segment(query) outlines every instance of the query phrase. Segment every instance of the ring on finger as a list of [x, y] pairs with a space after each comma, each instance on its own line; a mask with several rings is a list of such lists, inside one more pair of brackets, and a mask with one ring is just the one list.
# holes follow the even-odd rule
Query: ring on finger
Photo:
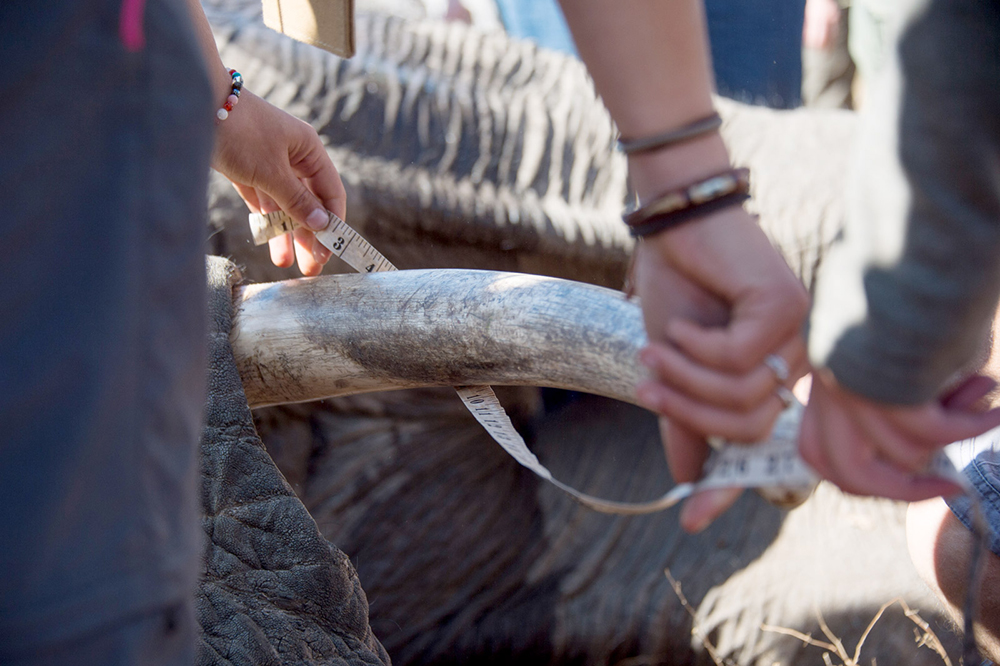
[[793, 392], [784, 386], [778, 386], [775, 391], [775, 393], [785, 409], [792, 405], [796, 400]]
[[783, 384], [790, 378], [790, 370], [788, 364], [781, 356], [774, 354], [769, 354], [764, 360], [764, 364], [772, 371], [777, 379], [779, 384]]

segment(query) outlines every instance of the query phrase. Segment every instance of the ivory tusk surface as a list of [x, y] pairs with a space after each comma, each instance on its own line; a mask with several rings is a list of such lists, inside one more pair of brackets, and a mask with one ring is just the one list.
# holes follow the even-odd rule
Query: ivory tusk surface
[[244, 286], [236, 292], [237, 311], [231, 334], [232, 346], [251, 408], [387, 389], [484, 384], [545, 386], [593, 393], [635, 403], [634, 386], [645, 374], [636, 357], [646, 339], [639, 307], [619, 292], [581, 283], [527, 274], [451, 269], [336, 275]]

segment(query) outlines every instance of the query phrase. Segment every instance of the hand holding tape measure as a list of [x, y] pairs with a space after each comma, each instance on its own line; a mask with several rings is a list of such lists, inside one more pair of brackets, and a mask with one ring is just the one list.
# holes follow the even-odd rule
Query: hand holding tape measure
[[[702, 478], [696, 482], [679, 484], [660, 498], [644, 503], [629, 503], [609, 501], [587, 495], [557, 480], [527, 447], [489, 386], [464, 386], [455, 388], [464, 405], [500, 446], [522, 465], [567, 493], [584, 505], [601, 512], [623, 515], [637, 515], [663, 510], [700, 491], [734, 487], [767, 489], [761, 494], [776, 503], [798, 503], [807, 498], [819, 479], [800, 458], [797, 448], [798, 429], [802, 416], [802, 405], [792, 398], [778, 420], [771, 435], [766, 441], [750, 446], [713, 441], [713, 451], [704, 467]], [[317, 240], [357, 271], [372, 273], [398, 269], [354, 229], [336, 215], [329, 213], [329, 223], [325, 229], [315, 232]], [[282, 210], [266, 214], [250, 214], [250, 224], [255, 244], [260, 245], [275, 237], [293, 230], [297, 224]], [[952, 476], [954, 469], [944, 457], [936, 462], [940, 467], [934, 471]]]

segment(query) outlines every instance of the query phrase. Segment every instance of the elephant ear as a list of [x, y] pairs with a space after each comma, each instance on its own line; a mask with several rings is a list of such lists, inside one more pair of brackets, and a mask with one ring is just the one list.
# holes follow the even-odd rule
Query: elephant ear
[[199, 664], [244, 664], [315, 663], [390, 664], [387, 654], [369, 627], [367, 598], [346, 555], [326, 541], [265, 450], [255, 430], [229, 343], [232, 314], [232, 287], [240, 276], [232, 263], [212, 256], [208, 261], [210, 327], [209, 388], [202, 448], [202, 503], [207, 541], [203, 572], [197, 598], [198, 618], [202, 628], [198, 660]]

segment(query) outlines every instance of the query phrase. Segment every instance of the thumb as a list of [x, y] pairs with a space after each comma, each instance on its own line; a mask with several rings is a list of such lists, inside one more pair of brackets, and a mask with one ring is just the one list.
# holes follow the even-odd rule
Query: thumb
[[280, 175], [273, 183], [262, 183], [258, 187], [268, 194], [276, 203], [298, 223], [313, 231], [323, 230], [329, 224], [330, 216], [318, 199], [299, 179], [289, 173]]

